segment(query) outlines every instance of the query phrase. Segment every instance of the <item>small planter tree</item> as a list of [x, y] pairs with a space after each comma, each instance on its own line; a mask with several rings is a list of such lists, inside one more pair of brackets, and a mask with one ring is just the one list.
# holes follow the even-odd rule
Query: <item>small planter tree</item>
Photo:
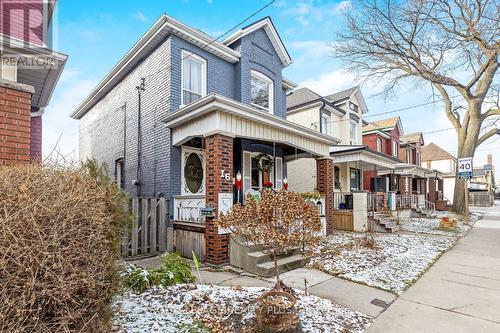
[[285, 287], [280, 281], [278, 257], [301, 245], [312, 246], [318, 244], [320, 238], [321, 224], [318, 211], [314, 204], [305, 200], [300, 194], [286, 191], [275, 191], [264, 188], [259, 203], [249, 196], [246, 201], [246, 205], [236, 204], [229, 213], [221, 215], [215, 223], [220, 227], [228, 229], [232, 232], [232, 236], [241, 238], [254, 244], [264, 253], [273, 257], [276, 279], [276, 284], [273, 290], [262, 295], [257, 310], [257, 320], [262, 329], [272, 332], [285, 332], [294, 327], [298, 324], [298, 316], [294, 307], [295, 297], [290, 293], [291, 289]]

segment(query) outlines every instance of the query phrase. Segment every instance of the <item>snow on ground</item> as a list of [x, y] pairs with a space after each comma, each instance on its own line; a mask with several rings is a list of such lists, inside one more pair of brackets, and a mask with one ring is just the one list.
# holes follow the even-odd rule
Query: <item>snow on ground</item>
[[408, 234], [389, 234], [377, 233], [373, 234], [377, 247], [373, 248], [362, 245], [363, 241], [367, 235], [362, 233], [346, 232], [337, 232], [325, 238], [313, 251], [316, 256], [311, 260], [310, 265], [342, 278], [387, 290], [399, 295], [406, 289], [444, 252], [451, 248], [457, 240], [453, 237], [442, 237]]
[[[213, 332], [255, 332], [252, 328], [257, 297], [268, 289], [255, 287], [241, 288], [236, 288], [202, 285], [179, 285], [166, 288], [159, 288], [155, 287], [138, 294], [129, 291], [117, 297], [114, 304], [117, 311], [114, 318], [114, 332], [163, 332], [167, 333], [188, 332], [209, 332], [201, 322], [208, 322], [218, 328]], [[299, 298], [296, 305], [299, 314], [303, 332], [363, 332], [371, 323], [371, 318], [325, 299], [310, 295], [306, 295], [298, 290]]]
[[447, 236], [456, 237], [460, 237], [466, 234], [471, 228], [471, 226], [466, 224], [459, 220], [458, 221], [456, 230], [444, 230], [439, 228], [440, 223], [440, 219], [434, 218], [413, 217], [411, 218], [401, 219], [400, 224], [401, 231], [426, 234]]

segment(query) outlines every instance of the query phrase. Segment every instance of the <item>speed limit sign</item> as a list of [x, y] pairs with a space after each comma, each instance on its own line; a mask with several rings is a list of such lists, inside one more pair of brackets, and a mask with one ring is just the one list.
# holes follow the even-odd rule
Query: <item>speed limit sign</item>
[[473, 175], [472, 157], [468, 157], [466, 158], [462, 158], [458, 159], [458, 174], [459, 178], [467, 179], [471, 179]]

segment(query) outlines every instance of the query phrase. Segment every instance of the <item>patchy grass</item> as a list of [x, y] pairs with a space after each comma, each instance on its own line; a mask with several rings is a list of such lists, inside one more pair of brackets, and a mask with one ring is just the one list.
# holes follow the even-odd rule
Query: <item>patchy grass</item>
[[374, 234], [374, 240], [378, 246], [372, 248], [365, 246], [365, 235], [361, 233], [347, 232], [338, 232], [333, 235], [325, 238], [318, 247], [312, 250], [316, 255], [309, 264], [328, 273], [342, 278], [372, 286], [392, 292], [396, 294], [400, 294], [416, 281], [440, 256], [455, 244], [457, 238], [451, 237], [440, 237], [406, 234]]
[[[132, 292], [126, 292], [115, 300], [116, 313], [113, 323], [113, 332], [163, 332], [168, 333], [187, 332], [255, 332], [255, 307], [257, 303], [257, 298], [268, 289], [262, 288], [236, 288], [202, 285], [176, 285], [165, 288], [159, 287], [151, 288], [140, 294]], [[300, 332], [332, 332], [343, 333], [347, 332], [356, 333], [365, 331], [372, 321], [370, 317], [325, 299], [310, 295], [306, 295], [302, 292], [297, 290], [298, 300], [296, 305], [300, 318]]]

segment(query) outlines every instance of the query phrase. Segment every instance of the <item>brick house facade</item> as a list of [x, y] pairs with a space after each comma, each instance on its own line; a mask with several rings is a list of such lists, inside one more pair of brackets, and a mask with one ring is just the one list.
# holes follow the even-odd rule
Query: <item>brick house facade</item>
[[[195, 254], [209, 263], [221, 264], [228, 261], [228, 235], [214, 226], [212, 217], [203, 218], [199, 210], [210, 205], [216, 209], [215, 216], [238, 201], [243, 202], [246, 194], [261, 189], [264, 181], [271, 180], [276, 188], [281, 188], [286, 177], [285, 160], [296, 153], [305, 153], [320, 158], [328, 155], [328, 148], [336, 139], [286, 121], [285, 92], [294, 85], [282, 77], [282, 70], [291, 60], [270, 18], [265, 18], [241, 29], [222, 42], [215, 42], [207, 35], [164, 14], [153, 26], [76, 109], [71, 116], [79, 121], [80, 159], [91, 157], [107, 165], [112, 177], [123, 179], [120, 183], [131, 196], [155, 197], [164, 195], [169, 202], [170, 229], [204, 234], [204, 250]], [[243, 190], [236, 191], [232, 181], [240, 173], [243, 179]], [[258, 170], [266, 162], [273, 165], [267, 174]]]
[[[0, 20], [2, 24], [0, 28], [0, 48], [2, 52], [0, 70], [0, 164], [4, 164], [41, 159], [42, 154], [42, 115], [47, 105], [67, 59], [66, 55], [53, 51], [49, 43], [52, 38], [43, 32], [49, 31], [56, 1], [32, 0], [28, 1], [8, 1], [0, 2]], [[46, 67], [39, 63], [52, 63]], [[27, 65], [35, 62], [37, 66]]]

